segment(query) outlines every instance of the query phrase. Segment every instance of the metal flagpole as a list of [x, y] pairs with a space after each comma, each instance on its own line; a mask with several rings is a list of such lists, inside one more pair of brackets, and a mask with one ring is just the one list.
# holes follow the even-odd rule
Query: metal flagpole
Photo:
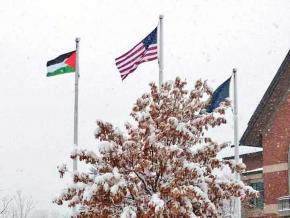
[[[239, 162], [239, 153], [238, 134], [238, 112], [237, 108], [238, 108], [237, 89], [237, 71], [234, 67], [233, 72], [234, 90], [234, 101], [233, 108], [234, 126], [234, 137], [235, 155], [235, 163], [238, 164]], [[241, 202], [239, 198], [236, 199], [235, 208], [235, 216], [236, 218], [240, 218], [241, 216]], [[239, 173], [236, 172], [235, 175], [237, 181], [240, 181], [240, 177]]]
[[163, 15], [159, 15], [159, 28], [158, 32], [159, 38], [159, 43], [158, 47], [159, 53], [158, 61], [159, 67], [159, 85], [160, 89], [163, 82]]
[[[74, 111], [74, 147], [76, 148], [78, 145], [78, 90], [79, 72], [79, 46], [80, 38], [76, 38], [75, 40], [76, 44], [76, 61], [75, 78], [75, 94]], [[73, 171], [77, 171], [77, 158], [76, 158], [74, 159], [73, 160]]]

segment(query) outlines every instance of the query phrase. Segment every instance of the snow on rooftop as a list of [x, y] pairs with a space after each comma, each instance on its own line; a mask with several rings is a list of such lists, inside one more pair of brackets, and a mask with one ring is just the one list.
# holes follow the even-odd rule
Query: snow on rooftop
[[[247, 146], [239, 146], [239, 155], [242, 155], [254, 153], [263, 151], [263, 148], [259, 147]], [[218, 157], [221, 158], [234, 157], [235, 149], [234, 147], [227, 147], [223, 149], [218, 153]]]

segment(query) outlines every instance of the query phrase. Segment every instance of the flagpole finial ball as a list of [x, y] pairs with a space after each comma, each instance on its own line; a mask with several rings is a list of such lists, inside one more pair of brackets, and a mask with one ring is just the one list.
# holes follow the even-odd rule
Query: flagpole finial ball
[[233, 68], [233, 73], [236, 73], [237, 71], [237, 69], [235, 68]]
[[159, 15], [159, 19], [163, 19], [164, 16], [163, 15]]
[[77, 44], [80, 40], [80, 39], [78, 36], [75, 40]]

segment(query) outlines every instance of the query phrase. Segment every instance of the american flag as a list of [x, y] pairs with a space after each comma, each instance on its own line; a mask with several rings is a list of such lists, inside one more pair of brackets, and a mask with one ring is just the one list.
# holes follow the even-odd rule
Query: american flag
[[154, 30], [139, 43], [126, 53], [115, 59], [116, 65], [121, 75], [122, 80], [124, 80], [128, 75], [136, 70], [139, 64], [157, 59], [158, 55], [157, 38], [157, 26]]

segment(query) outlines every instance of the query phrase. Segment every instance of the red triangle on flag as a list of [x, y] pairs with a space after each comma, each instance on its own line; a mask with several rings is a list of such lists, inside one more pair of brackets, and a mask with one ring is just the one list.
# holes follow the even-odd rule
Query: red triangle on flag
[[65, 62], [66, 64], [73, 68], [77, 67], [76, 66], [76, 52], [73, 52], [68, 58]]

